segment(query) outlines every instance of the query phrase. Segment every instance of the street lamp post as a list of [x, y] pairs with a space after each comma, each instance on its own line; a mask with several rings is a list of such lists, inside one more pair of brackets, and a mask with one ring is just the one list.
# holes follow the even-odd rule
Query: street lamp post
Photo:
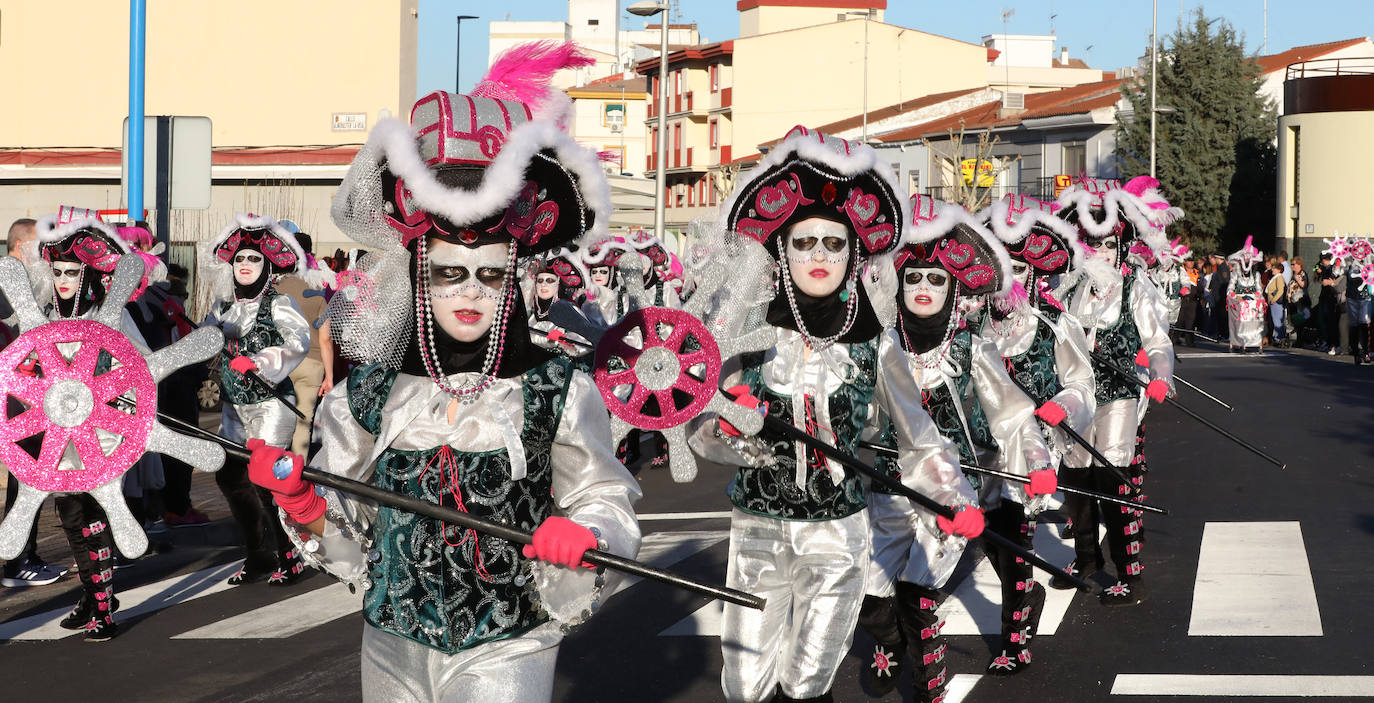
[[868, 77], [869, 21], [874, 10], [869, 9], [862, 11], [851, 11], [844, 13], [847, 15], [862, 16], [864, 21], [863, 64], [862, 107], [862, 142], [866, 143], [868, 134]]
[[668, 24], [671, 0], [660, 2], [645, 0], [628, 6], [627, 11], [638, 16], [647, 17], [662, 13], [661, 24], [661, 41], [658, 84], [659, 89], [658, 122], [658, 136], [656, 148], [656, 165], [655, 176], [656, 186], [654, 228], [655, 235], [661, 242], [665, 235], [666, 179], [666, 154], [667, 140], [666, 117], [667, 112]]
[[458, 15], [456, 19], [455, 58], [455, 93], [462, 93], [460, 69], [461, 63], [461, 55], [460, 51], [461, 45], [461, 25], [462, 21], [467, 20], [478, 19], [478, 16]]
[[1156, 178], [1156, 136], [1157, 108], [1156, 104], [1157, 94], [1157, 73], [1158, 69], [1157, 54], [1157, 10], [1158, 0], [1153, 0], [1153, 7], [1151, 41], [1151, 80], [1150, 117], [1150, 178]]

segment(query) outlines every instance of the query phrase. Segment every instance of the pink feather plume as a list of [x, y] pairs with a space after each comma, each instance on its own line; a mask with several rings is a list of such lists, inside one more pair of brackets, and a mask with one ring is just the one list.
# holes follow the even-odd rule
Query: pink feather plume
[[471, 95], [496, 99], [521, 101], [529, 105], [532, 111], [537, 113], [550, 94], [549, 82], [558, 70], [594, 65], [595, 60], [583, 53], [575, 43], [546, 40], [518, 45], [506, 50], [494, 60], [484, 77], [471, 92]]

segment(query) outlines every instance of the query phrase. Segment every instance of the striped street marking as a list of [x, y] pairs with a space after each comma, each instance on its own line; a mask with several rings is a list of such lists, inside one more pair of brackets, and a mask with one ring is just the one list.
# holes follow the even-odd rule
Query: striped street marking
[[941, 700], [945, 703], [961, 703], [983, 676], [979, 674], [955, 674], [947, 685], [945, 697]]
[[1366, 698], [1374, 697], [1374, 676], [1266, 675], [1198, 675], [1176, 674], [1117, 674], [1111, 691], [1113, 695], [1158, 696], [1270, 697], [1313, 697]]
[[1299, 522], [1207, 522], [1204, 528], [1193, 599], [1193, 605], [1188, 634], [1192, 636], [1322, 636], [1323, 630], [1308, 560]]
[[1176, 354], [1177, 358], [1184, 359], [1230, 358], [1240, 360], [1249, 360], [1275, 356], [1276, 354], [1266, 351], [1255, 353], [1248, 353], [1244, 354], [1225, 352], [1201, 352]]
[[335, 584], [296, 596], [174, 636], [171, 639], [283, 639], [360, 611], [362, 607], [362, 594], [350, 593], [348, 586], [342, 583]]
[[708, 512], [653, 513], [641, 514], [637, 515], [639, 522], [652, 521], [675, 520], [708, 519], [728, 519], [732, 516], [730, 511], [711, 511]]
[[[137, 588], [115, 593], [121, 607], [116, 616], [117, 620], [143, 615], [232, 588], [224, 582], [239, 569], [241, 561], [222, 565], [175, 577]], [[0, 624], [0, 640], [58, 640], [81, 632], [61, 629], [57, 623], [70, 612], [70, 608], [61, 608]]]
[[[637, 559], [657, 568], [667, 568], [696, 554], [712, 547], [728, 538], [729, 532], [721, 529], [712, 531], [668, 531], [651, 533], [643, 536]], [[641, 577], [626, 575], [614, 592], [618, 593], [641, 581]]]

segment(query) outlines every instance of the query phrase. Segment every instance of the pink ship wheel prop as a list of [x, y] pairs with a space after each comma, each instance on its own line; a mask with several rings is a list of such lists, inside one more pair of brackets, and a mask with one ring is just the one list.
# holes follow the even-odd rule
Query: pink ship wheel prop
[[[24, 333], [0, 354], [0, 396], [19, 400], [27, 408], [17, 416], [0, 421], [0, 459], [22, 483], [48, 493], [87, 492], [118, 477], [142, 456], [156, 413], [156, 386], [143, 356], [123, 334], [97, 322], [86, 320], [57, 321]], [[69, 442], [80, 456], [80, 469], [64, 470], [58, 464]], [[107, 456], [96, 433], [97, 428], [121, 437], [118, 446]], [[17, 442], [41, 434], [41, 450], [36, 460]], [[115, 368], [97, 376], [95, 368], [102, 349], [115, 360]], [[110, 404], [132, 390], [132, 415]], [[57, 344], [81, 344], [70, 362], [60, 353]], [[33, 356], [37, 358], [38, 375], [29, 375], [19, 369]]]
[[[717, 392], [721, 367], [721, 356], [715, 340], [702, 322], [688, 312], [660, 307], [649, 307], [633, 311], [608, 330], [596, 350], [594, 379], [610, 412], [632, 426], [647, 430], [661, 430], [679, 426], [698, 415], [711, 401]], [[624, 399], [616, 392], [628, 386], [631, 392]], [[641, 343], [638, 349], [631, 341], [637, 336]], [[688, 340], [695, 341], [695, 348], [689, 348]]]

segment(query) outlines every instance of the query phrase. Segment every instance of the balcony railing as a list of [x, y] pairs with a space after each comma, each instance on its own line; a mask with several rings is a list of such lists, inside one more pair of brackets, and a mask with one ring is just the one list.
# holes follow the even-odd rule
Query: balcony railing
[[1306, 61], [1290, 65], [1286, 69], [1286, 80], [1290, 80], [1322, 76], [1347, 75], [1374, 75], [1374, 57], [1346, 57], [1344, 58], [1318, 59]]

